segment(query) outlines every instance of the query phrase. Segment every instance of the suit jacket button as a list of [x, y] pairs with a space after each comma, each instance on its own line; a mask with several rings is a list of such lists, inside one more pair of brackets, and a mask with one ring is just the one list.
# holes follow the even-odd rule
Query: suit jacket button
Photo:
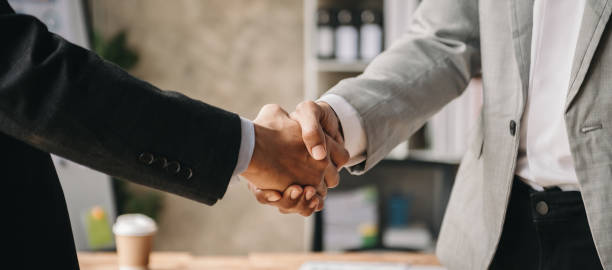
[[549, 207], [547, 203], [543, 201], [539, 201], [535, 206], [536, 212], [541, 215], [543, 216], [547, 215], [549, 211]]
[[162, 168], [166, 168], [168, 162], [166, 158], [164, 157], [158, 157], [154, 162], [157, 167]]
[[151, 165], [155, 160], [155, 157], [150, 153], [141, 153], [139, 156], [139, 160], [143, 163], [147, 165]]
[[170, 161], [172, 162], [168, 162], [166, 168], [165, 166], [166, 171], [173, 174], [178, 174], [176, 173], [180, 172], [181, 167], [179, 163], [175, 161]]
[[513, 120], [511, 120], [509, 126], [510, 133], [513, 137], [515, 135], [516, 131], [516, 122]]
[[184, 176], [186, 180], [190, 180], [192, 178], [193, 174], [193, 172], [191, 168], [184, 168], [183, 171]]

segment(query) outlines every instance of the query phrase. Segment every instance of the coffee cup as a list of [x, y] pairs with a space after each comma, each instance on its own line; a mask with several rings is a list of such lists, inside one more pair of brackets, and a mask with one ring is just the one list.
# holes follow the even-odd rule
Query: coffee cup
[[115, 236], [118, 258], [119, 270], [148, 270], [149, 256], [151, 252], [153, 241], [153, 237], [157, 230], [155, 222], [150, 218], [141, 214], [126, 214], [118, 217], [113, 227], [113, 232]]

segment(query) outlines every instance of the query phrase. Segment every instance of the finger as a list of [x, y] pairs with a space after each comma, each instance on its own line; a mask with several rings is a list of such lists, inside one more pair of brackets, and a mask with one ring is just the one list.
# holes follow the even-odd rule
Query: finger
[[292, 211], [297, 203], [297, 201], [293, 200], [288, 197], [283, 197], [277, 201], [265, 203], [264, 204], [271, 206], [276, 207], [279, 209], [283, 209], [284, 211], [291, 212], [295, 212], [297, 211]]
[[[297, 213], [304, 216], [308, 216], [312, 214], [312, 212], [316, 210], [318, 203], [311, 207], [311, 200], [306, 200], [306, 192], [302, 193], [298, 198], [294, 199], [291, 198], [291, 193], [296, 190], [301, 190], [302, 188], [296, 185], [292, 185], [285, 191], [283, 199], [279, 201], [280, 203], [275, 205], [279, 208], [280, 212], [285, 214], [292, 213]], [[310, 187], [311, 190], [315, 188]]]
[[305, 217], [310, 216], [314, 211], [317, 204], [317, 202], [316, 201], [314, 205], [312, 205], [314, 199], [309, 201], [305, 199], [305, 196], [302, 196], [296, 208], [299, 214]]
[[325, 172], [324, 177], [326, 184], [328, 188], [332, 188], [336, 187], [339, 183], [339, 181], [340, 177], [337, 169], [334, 165], [330, 163], [326, 169]]
[[302, 131], [302, 138], [311, 156], [316, 160], [323, 160], [328, 156], [325, 147], [325, 134], [320, 123], [321, 112], [319, 106], [315, 103], [311, 101], [305, 101], [298, 105], [295, 112], [291, 114], [291, 118], [295, 120], [300, 124]]
[[278, 208], [281, 209], [286, 212], [296, 212], [294, 209], [296, 206], [298, 202], [297, 200], [291, 198], [291, 193], [295, 191], [299, 191], [303, 188], [297, 185], [292, 185], [287, 188], [282, 194], [282, 198], [274, 202], [265, 203], [267, 204]]
[[281, 199], [281, 195], [280, 192], [273, 190], [263, 190], [259, 189], [256, 196], [260, 196], [264, 198], [266, 201], [266, 203], [275, 202]]
[[337, 115], [331, 106], [325, 102], [320, 101], [316, 103], [319, 107], [321, 111], [320, 122], [325, 133], [329, 135], [336, 141], [341, 144], [344, 144], [344, 139], [340, 130], [341, 125], [337, 116]]
[[304, 192], [306, 200], [310, 200], [315, 196], [317, 192], [315, 188], [312, 186], [305, 186], [304, 188]]
[[323, 198], [319, 197], [317, 198], [319, 198], [319, 202], [317, 206], [315, 211], [317, 212], [321, 211], [324, 207], [325, 201]]
[[[348, 161], [350, 157], [348, 152], [344, 147], [343, 145], [331, 139], [327, 139], [326, 142], [327, 149], [329, 153], [331, 161], [336, 165], [336, 167], [340, 168], [345, 165]], [[327, 184], [331, 187], [331, 185]], [[329, 136], [326, 137], [330, 138]]]
[[309, 204], [309, 208], [313, 210], [314, 211], [316, 211], [316, 208], [317, 210], [320, 203], [321, 199], [317, 196], [318, 197], [315, 197], [311, 200]]
[[249, 189], [255, 196], [255, 197], [259, 203], [264, 204], [270, 204], [270, 203], [279, 201], [281, 198], [281, 196], [280, 192], [273, 190], [262, 190], [249, 183]]
[[285, 192], [288, 192], [291, 199], [294, 200], [298, 199], [302, 194], [303, 193], [303, 189], [301, 186], [297, 185], [292, 185], [288, 187]]
[[291, 185], [293, 186], [290, 186], [283, 192], [282, 203], [279, 207], [287, 209], [293, 208], [299, 202], [295, 199], [292, 199], [292, 195], [291, 194], [295, 192], [297, 190], [301, 192], [302, 188], [300, 186], [296, 185]]
[[321, 183], [316, 187], [317, 193], [320, 197], [324, 199], [327, 195], [327, 186], [326, 181], [321, 181]]

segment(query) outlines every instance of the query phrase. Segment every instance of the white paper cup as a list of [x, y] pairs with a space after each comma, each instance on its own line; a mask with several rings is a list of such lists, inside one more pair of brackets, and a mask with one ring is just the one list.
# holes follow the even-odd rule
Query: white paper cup
[[157, 230], [155, 222], [150, 218], [141, 214], [126, 214], [118, 217], [113, 227], [113, 232], [115, 235], [117, 250], [119, 265], [119, 270], [148, 270], [149, 258], [153, 242], [153, 237]]

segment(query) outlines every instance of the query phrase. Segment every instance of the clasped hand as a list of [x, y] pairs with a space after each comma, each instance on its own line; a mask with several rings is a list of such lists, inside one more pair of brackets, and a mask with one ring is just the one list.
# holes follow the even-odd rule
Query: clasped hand
[[322, 210], [327, 192], [327, 188], [333, 188], [339, 184], [339, 169], [349, 160], [349, 154], [345, 149], [340, 125], [335, 113], [328, 104], [307, 101], [299, 104], [294, 112], [289, 114], [277, 105], [266, 105], [262, 108], [254, 121], [255, 137], [255, 145], [253, 155], [248, 168], [241, 175], [248, 180], [249, 189], [253, 192], [259, 202], [277, 207], [281, 213], [297, 213], [304, 216], [309, 216], [315, 211]]

